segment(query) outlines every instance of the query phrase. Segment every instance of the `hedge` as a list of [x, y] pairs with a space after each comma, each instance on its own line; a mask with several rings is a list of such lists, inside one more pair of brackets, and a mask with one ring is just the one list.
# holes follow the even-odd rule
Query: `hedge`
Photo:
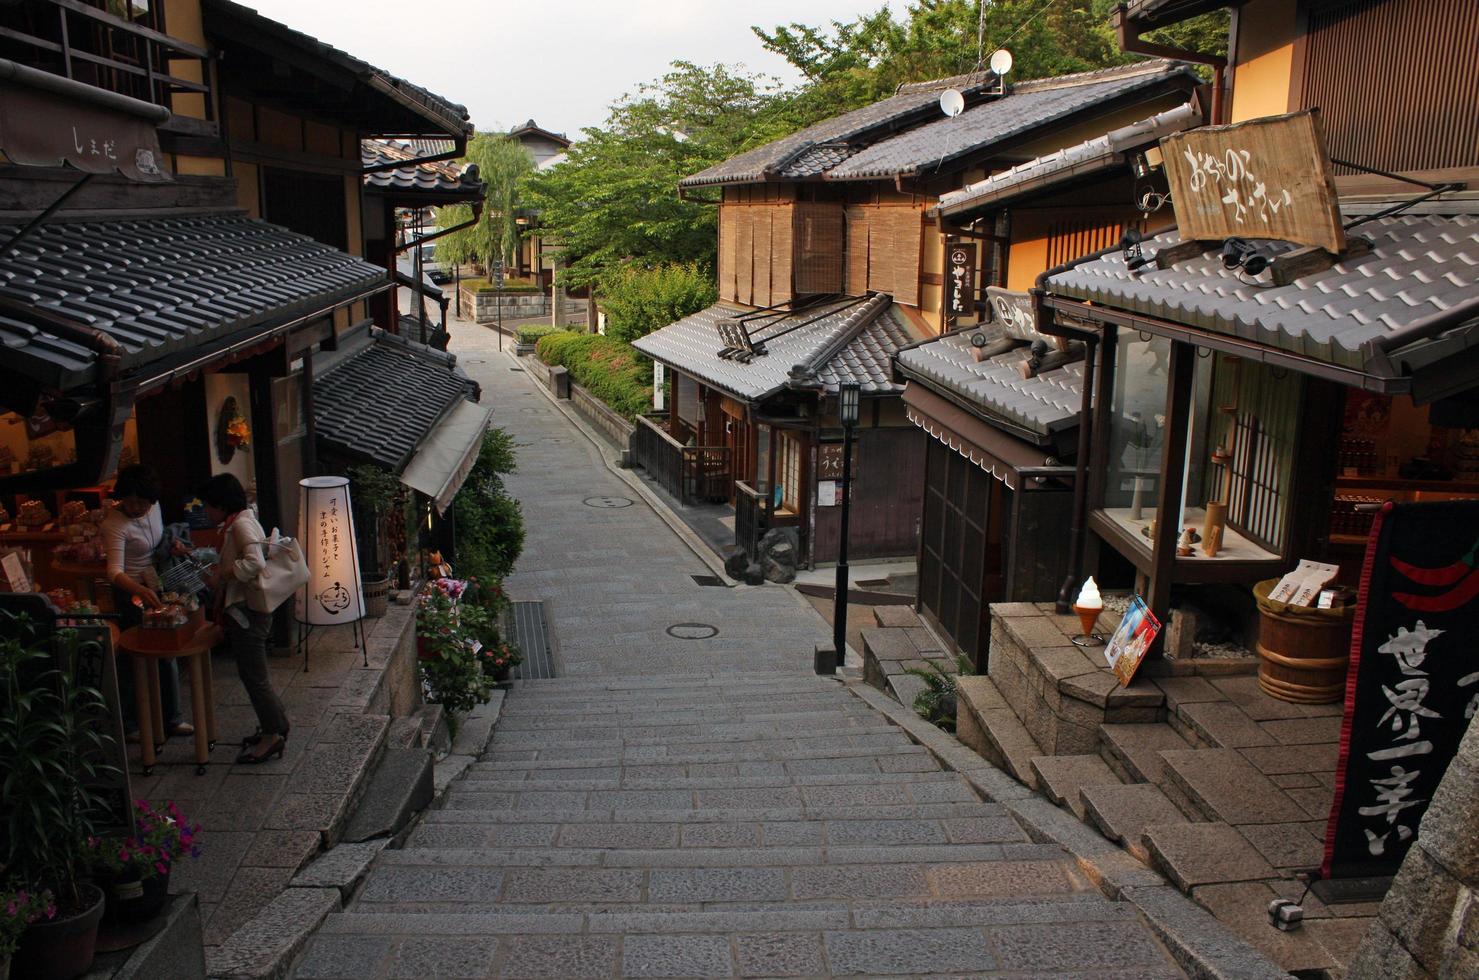
[[516, 333], [517, 342], [523, 344], [533, 344], [545, 336], [555, 333], [571, 332], [569, 327], [558, 327], [548, 324], [528, 324], [517, 328]]
[[565, 367], [574, 382], [626, 418], [632, 419], [652, 409], [652, 362], [627, 344], [607, 336], [570, 332], [548, 334], [537, 342], [537, 356], [547, 364]]
[[487, 278], [464, 278], [460, 280], [460, 286], [478, 292], [531, 293], [540, 291], [532, 278], [515, 278], [506, 278], [502, 287], [494, 287]]

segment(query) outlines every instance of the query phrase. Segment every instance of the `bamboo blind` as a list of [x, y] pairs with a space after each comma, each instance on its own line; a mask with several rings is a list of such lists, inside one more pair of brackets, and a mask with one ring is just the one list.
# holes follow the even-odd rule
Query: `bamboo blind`
[[843, 291], [846, 234], [843, 207], [839, 204], [820, 202], [798, 202], [794, 207], [794, 272], [795, 290], [798, 295], [838, 293]]
[[754, 240], [755, 220], [755, 209], [748, 207], [736, 210], [736, 265], [735, 269], [736, 299], [743, 303], [753, 303]]
[[847, 247], [845, 268], [846, 292], [851, 295], [860, 296], [867, 292], [868, 286], [869, 254], [869, 214], [873, 209], [855, 205], [845, 208]]
[[771, 287], [770, 304], [778, 304], [786, 302], [793, 298], [793, 243], [792, 206], [786, 205], [770, 209], [771, 219], [771, 236], [769, 261]]
[[736, 219], [737, 208], [733, 205], [725, 204], [719, 207], [718, 295], [722, 299], [733, 301], [737, 300], [735, 285]]

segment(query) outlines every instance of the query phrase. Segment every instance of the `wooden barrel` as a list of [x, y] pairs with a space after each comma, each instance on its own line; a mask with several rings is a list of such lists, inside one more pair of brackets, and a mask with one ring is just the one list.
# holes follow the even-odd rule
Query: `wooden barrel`
[[1332, 609], [1294, 606], [1267, 598], [1277, 580], [1271, 579], [1256, 583], [1254, 593], [1260, 612], [1259, 638], [1256, 646], [1260, 661], [1258, 672], [1260, 687], [1269, 696], [1291, 703], [1321, 704], [1343, 700], [1349, 660], [1349, 649], [1355, 605]]

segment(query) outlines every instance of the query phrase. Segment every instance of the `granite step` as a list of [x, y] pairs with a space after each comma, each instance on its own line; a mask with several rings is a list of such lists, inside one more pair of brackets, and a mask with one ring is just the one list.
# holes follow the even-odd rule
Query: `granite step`
[[1143, 829], [1142, 838], [1153, 867], [1188, 895], [1198, 886], [1273, 879], [1278, 873], [1250, 843], [1231, 826], [1219, 821], [1200, 823], [1151, 824]]
[[[778, 767], [820, 767], [830, 762], [837, 762], [836, 771], [862, 771], [855, 767], [867, 766], [882, 771], [932, 771], [939, 768], [930, 752], [901, 737], [884, 747], [875, 749], [814, 746], [814, 753], [797, 754], [787, 759], [753, 760], [748, 753], [737, 753], [741, 758], [728, 761], [716, 761], [708, 757], [691, 761], [659, 756], [633, 762], [627, 767], [666, 775], [710, 775], [718, 773], [741, 775], [776, 771]], [[598, 750], [561, 757], [525, 758], [537, 754], [531, 750], [488, 753], [479, 765], [501, 772], [525, 771], [541, 774], [537, 778], [563, 778], [559, 772], [623, 765], [618, 749]]]
[[1053, 802], [1070, 810], [1081, 820], [1085, 819], [1084, 807], [1080, 796], [1081, 790], [1091, 786], [1121, 785], [1120, 780], [1098, 755], [1033, 756], [1029, 762], [1037, 778], [1037, 787]]
[[1005, 700], [993, 681], [984, 674], [959, 678], [958, 685], [957, 737], [965, 745], [1030, 788], [1037, 788], [1037, 776], [1031, 765], [1032, 758], [1041, 755], [1042, 751]]
[[1139, 724], [1103, 724], [1099, 726], [1101, 758], [1123, 779], [1130, 782], [1145, 782], [1159, 785], [1165, 781], [1163, 751], [1187, 749], [1193, 747], [1188, 741], [1168, 725], [1159, 723]]
[[898, 732], [897, 727], [872, 719], [823, 718], [799, 732], [792, 725], [743, 723], [689, 726], [668, 731], [635, 729], [623, 731], [615, 726], [600, 726], [542, 731], [504, 731], [496, 728], [490, 744], [495, 749], [532, 746], [547, 747], [579, 747], [617, 742], [624, 747], [700, 744], [715, 742], [733, 743], [770, 740], [835, 739], [853, 735], [872, 735]]
[[431, 804], [434, 795], [432, 778], [434, 757], [427, 749], [418, 747], [406, 748], [385, 747], [344, 831], [343, 839], [348, 842], [363, 842], [373, 838], [394, 836], [418, 813]]
[[1221, 821], [1231, 825], [1292, 823], [1312, 819], [1303, 808], [1234, 749], [1189, 749], [1162, 752], [1168, 787], [1184, 795], [1207, 821]]
[[1135, 924], [1127, 908], [1094, 895], [1075, 893], [1022, 899], [936, 901], [925, 905], [895, 901], [774, 903], [753, 908], [711, 910], [690, 906], [664, 908], [607, 906], [585, 911], [514, 911], [446, 912], [424, 915], [354, 910], [330, 916], [299, 962], [300, 976], [486, 975], [495, 963], [503, 976], [813, 976], [826, 974], [969, 975], [1000, 970], [1018, 974], [1115, 976], [1103, 969], [1106, 936], [1116, 936], [1114, 963], [1123, 967], [1118, 976], [1180, 977], [1167, 953]]
[[1029, 843], [1027, 835], [1004, 807], [985, 803], [974, 809], [977, 815], [878, 819], [836, 819], [824, 820], [696, 822], [689, 821], [624, 823], [575, 821], [513, 824], [423, 822], [412, 832], [405, 848], [577, 848], [673, 849], [823, 846], [978, 844]]
[[756, 789], [772, 787], [846, 785], [878, 785], [953, 781], [955, 774], [944, 772], [884, 773], [876, 771], [869, 772], [829, 772], [743, 776], [644, 777], [613, 775], [607, 778], [567, 779], [526, 779], [528, 773], [468, 772], [455, 790], [468, 792], [585, 791], [620, 789], [643, 790], [683, 790]]
[[1141, 838], [1147, 826], [1155, 825], [1165, 826], [1188, 821], [1180, 809], [1157, 787], [1148, 783], [1085, 786], [1079, 791], [1086, 822], [1095, 827], [1109, 839], [1119, 843], [1142, 862], [1150, 863], [1150, 856]]
[[786, 739], [764, 744], [751, 742], [740, 747], [730, 743], [706, 743], [702, 745], [650, 746], [587, 746], [544, 748], [533, 746], [516, 749], [495, 749], [484, 755], [484, 760], [499, 765], [538, 765], [575, 764], [579, 766], [618, 765], [646, 765], [737, 764], [757, 761], [780, 762], [796, 760], [894, 755], [898, 756], [915, 755], [920, 749], [903, 734], [890, 734], [846, 737], [845, 744], [837, 744], [840, 739]]
[[808, 867], [831, 865], [894, 864], [945, 864], [954, 862], [1051, 861], [1063, 858], [1063, 851], [1057, 844], [1039, 844], [1023, 840], [1003, 843], [935, 844], [878, 843], [819, 846], [636, 848], [580, 847], [529, 847], [411, 848], [383, 851], [376, 860], [373, 874], [383, 874], [387, 869], [410, 867], [425, 869], [428, 875], [440, 874], [440, 869], [457, 868], [565, 867], [572, 868], [689, 868]]
[[828, 805], [707, 808], [670, 810], [587, 809], [570, 807], [542, 810], [520, 810], [510, 807], [453, 807], [433, 809], [423, 815], [422, 824], [488, 824], [497, 825], [551, 823], [695, 823], [818, 821], [824, 820], [917, 819], [998, 816], [998, 804], [976, 801], [966, 802], [915, 804], [896, 802], [884, 805]]

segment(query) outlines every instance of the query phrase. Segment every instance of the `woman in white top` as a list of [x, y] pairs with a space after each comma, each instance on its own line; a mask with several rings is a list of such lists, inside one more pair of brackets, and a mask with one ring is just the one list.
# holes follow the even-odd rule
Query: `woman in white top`
[[[163, 537], [163, 524], [159, 504], [158, 479], [151, 467], [136, 465], [119, 469], [112, 492], [120, 503], [105, 517], [100, 530], [106, 549], [107, 576], [113, 590], [113, 604], [124, 629], [142, 624], [142, 610], [157, 608], [162, 604], [156, 591], [155, 554]], [[158, 660], [166, 734], [183, 736], [193, 734], [194, 728], [181, 719], [178, 669], [175, 660]], [[137, 729], [137, 719], [133, 718], [135, 701], [129, 690], [134, 675], [126, 653], [120, 652], [119, 682], [123, 713], [130, 729]]]
[[249, 506], [244, 489], [237, 478], [227, 473], [214, 476], [199, 492], [208, 517], [225, 531], [213, 584], [216, 600], [216, 620], [224, 629], [237, 663], [238, 673], [258, 718], [259, 732], [242, 740], [244, 748], [236, 761], [240, 764], [263, 763], [273, 756], [281, 760], [290, 726], [283, 703], [271, 686], [266, 659], [267, 642], [271, 631], [272, 613], [254, 611], [247, 605], [244, 584], [258, 578], [265, 566], [265, 533]]

